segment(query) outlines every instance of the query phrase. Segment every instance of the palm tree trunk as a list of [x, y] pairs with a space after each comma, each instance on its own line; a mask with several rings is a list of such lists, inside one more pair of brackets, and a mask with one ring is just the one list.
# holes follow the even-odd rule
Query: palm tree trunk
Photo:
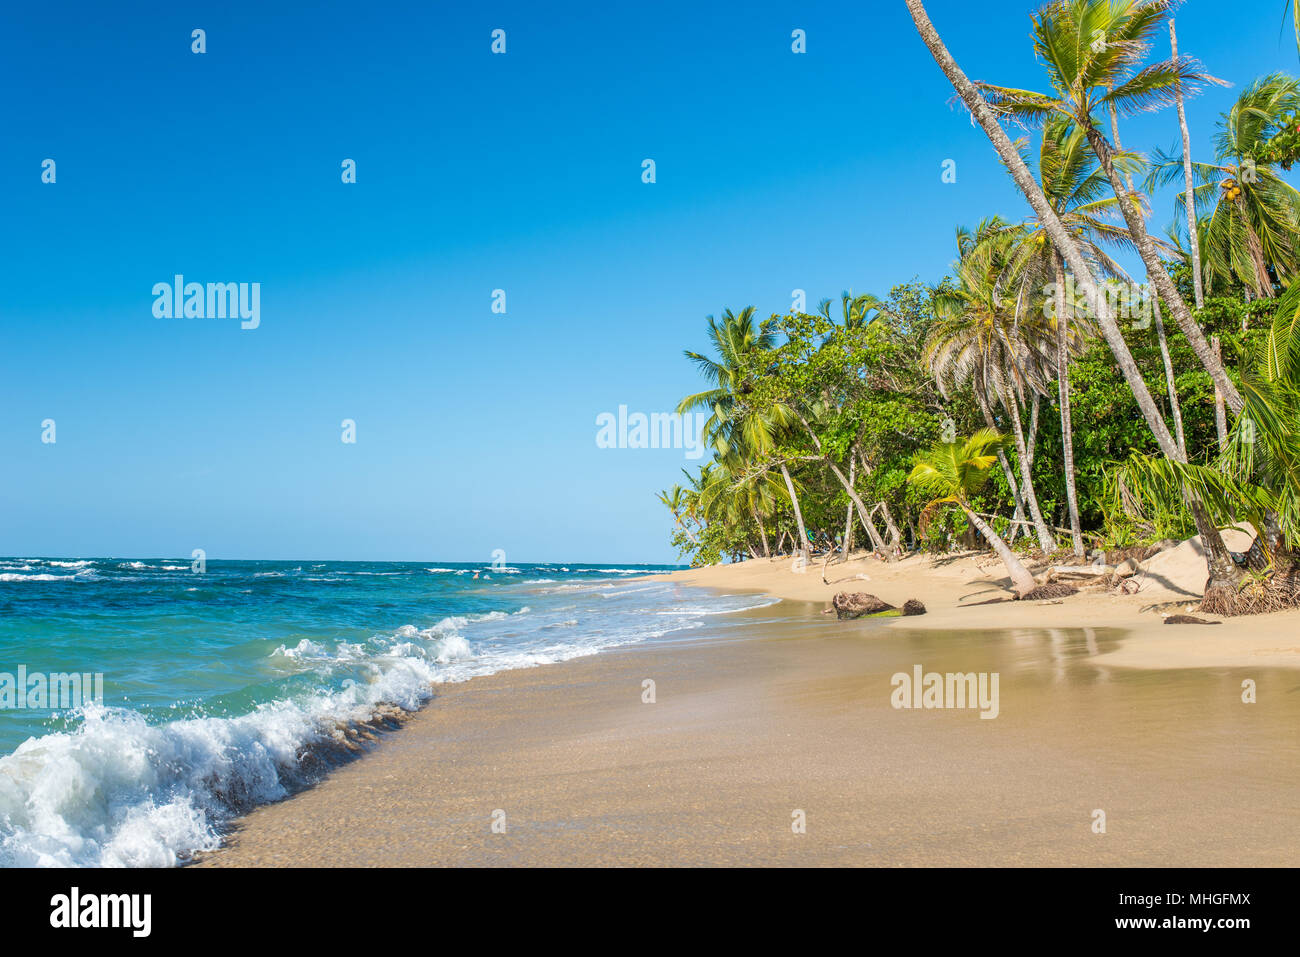
[[1035, 390], [1031, 396], [1029, 424], [1026, 435], [1027, 457], [1031, 470], [1032, 468], [1035, 454], [1040, 412], [1040, 396]]
[[690, 538], [696, 545], [700, 544], [698, 538], [692, 529], [675, 516], [675, 522]]
[[1221, 363], [1216, 361], [1209, 343], [1193, 317], [1160, 260], [1153, 241], [1146, 228], [1143, 216], [1133, 201], [1131, 193], [1121, 181], [1113, 161], [1113, 153], [1103, 134], [1090, 123], [1084, 130], [1091, 146], [1110, 182], [1126, 224], [1156, 292], [1170, 306], [1176, 321], [1200, 361], [1235, 412], [1239, 412], [1243, 404], [1240, 394], [1227, 375]]
[[[1195, 304], [1199, 311], [1204, 303], [1201, 260], [1197, 219], [1195, 210], [1193, 168], [1190, 153], [1190, 139], [1185, 113], [1181, 82], [1175, 85], [1176, 106], [1183, 146], [1183, 159], [1185, 186], [1185, 199], [1189, 233], [1189, 244], [1191, 249]], [[1174, 18], [1169, 23], [1172, 59], [1177, 60], [1178, 56], [1177, 41]], [[1180, 447], [1184, 444], [1180, 438]]]
[[997, 154], [1026, 198], [1054, 244], [1068, 264], [1083, 295], [1098, 323], [1149, 427], [1163, 451], [1176, 454], [1177, 449], [1119, 329], [1104, 295], [1098, 286], [1077, 244], [1062, 224], [1043, 193], [1033, 174], [999, 123], [993, 110], [951, 56], [927, 15], [921, 0], [904, 0], [921, 38], [938, 65], [990, 140]]
[[[1185, 438], [1181, 413], [1158, 293], [1151, 298], [1158, 341], [1164, 367], [1167, 390], [1170, 399], [1177, 446], [1185, 459], [1186, 453]], [[1178, 90], [1180, 115], [1184, 136], [1185, 176], [1190, 194], [1192, 180], [1190, 158], [1185, 121], [1181, 119], [1181, 86]], [[1196, 303], [1199, 310], [1203, 303], [1199, 270], [1199, 241], [1194, 235], [1196, 294]], [[1112, 102], [1110, 109], [1112, 132], [1116, 148], [1121, 148], [1117, 109]], [[1125, 172], [1125, 182], [1130, 193], [1134, 192], [1132, 175]], [[1190, 225], [1195, 229], [1194, 211]], [[1173, 24], [1171, 20], [1171, 37], [1173, 37]], [[1175, 39], [1174, 56], [1177, 56]]]
[[756, 506], [751, 503], [750, 510], [753, 518], [758, 528], [760, 534], [763, 550], [763, 557], [770, 557], [770, 553], [768, 541], [763, 523]]
[[1153, 316], [1163, 363], [1168, 396], [1169, 396], [1177, 446], [1184, 460], [1186, 459], [1186, 449], [1184, 427], [1171, 357], [1168, 346], [1160, 303], [1158, 296], [1152, 296]]
[[[1157, 408], [1109, 307], [1076, 243], [1062, 224], [1021, 155], [1000, 125], [993, 110], [952, 57], [929, 19], [921, 0], [904, 0], [920, 36], [938, 65], [990, 140], [997, 154], [1024, 195], [1055, 246], [1067, 262], [1136, 401], [1163, 454], [1178, 461], [1185, 461]], [[1104, 159], [1099, 155], [1114, 188], [1118, 184], [1108, 149], [1103, 145]], [[1214, 525], [1198, 518], [1197, 525], [1208, 537], [1220, 537]], [[1126, 217], [1132, 213], [1127, 202], [1120, 202]], [[1089, 136], [1090, 142], [1097, 133], [1094, 129]], [[1212, 357], [1197, 353], [1204, 360]]]
[[780, 467], [792, 505], [801, 545], [801, 552], [806, 562], [810, 556], [811, 551], [798, 498], [786, 464], [782, 462]]
[[[843, 561], [847, 563], [852, 548], [853, 532], [853, 505], [851, 500], [846, 511], [846, 518], [843, 542]], [[851, 484], [855, 478], [856, 462], [850, 453], [850, 466], [849, 477]]]
[[1201, 533], [1202, 542], [1206, 555], [1208, 575], [1200, 608], [1206, 612], [1225, 615], [1236, 614], [1241, 574], [1215, 525], [1209, 518], [1200, 502], [1193, 497], [1190, 502], [1190, 508], [1198, 529], [1210, 529], [1214, 534]]
[[[1013, 495], [1014, 505], [1014, 521], [1019, 522], [1025, 522], [1025, 516], [1022, 495], [1019, 484], [1016, 479], [1008, 458], [1003, 450], [999, 448], [997, 455], [1003, 470], [1005, 478]], [[999, 431], [980, 383], [976, 383], [975, 395], [987, 427]], [[1021, 526], [1013, 524], [1011, 534], [1013, 542]]]
[[[1224, 398], [1216, 385], [1214, 396], [1215, 420], [1218, 445], [1221, 452], [1226, 448], [1228, 437]], [[1221, 345], [1218, 336], [1213, 336], [1212, 340], [1213, 348], [1216, 355], [1221, 356]]]
[[1031, 592], [1037, 585], [1032, 575], [995, 531], [970, 508], [964, 504], [960, 506], [970, 522], [990, 545], [1007, 568], [1017, 597], [1023, 597]]
[[1023, 495], [1029, 507], [1030, 513], [1042, 551], [1050, 554], [1055, 548], [1054, 539], [1042, 516], [1033, 484], [1025, 438], [1018, 408], [1013, 394], [1008, 390], [1002, 398], [1012, 424], [1021, 476]]
[[1072, 424], [1070, 402], [1068, 333], [1069, 319], [1065, 306], [1065, 275], [1063, 262], [1059, 253], [1053, 252], [1056, 287], [1058, 390], [1063, 444], [1064, 476], [1073, 550], [1076, 557], [1083, 557], [1085, 553], [1083, 542], [1075, 481], [1075, 467], [1072, 438]]

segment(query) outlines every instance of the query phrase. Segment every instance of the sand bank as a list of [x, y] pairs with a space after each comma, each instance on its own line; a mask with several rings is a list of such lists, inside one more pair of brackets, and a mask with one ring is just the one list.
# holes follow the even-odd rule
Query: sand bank
[[[908, 598], [919, 598], [929, 610], [924, 617], [885, 620], [890, 627], [931, 630], [1021, 628], [1101, 627], [1123, 629], [1127, 638], [1104, 659], [1109, 664], [1149, 668], [1220, 667], [1300, 667], [1300, 610], [1222, 620], [1193, 611], [1206, 573], [1194, 540], [1155, 557], [1136, 578], [1140, 590], [1131, 596], [1088, 591], [1053, 602], [975, 604], [1007, 593], [1008, 580], [1001, 562], [986, 552], [936, 558], [917, 554], [893, 564], [860, 554], [847, 564], [829, 564], [824, 570], [820, 562], [812, 562], [800, 573], [791, 558], [761, 559], [671, 573], [659, 578], [730, 591], [754, 591], [828, 607], [835, 592], [867, 591], [898, 607]], [[1163, 614], [1187, 612], [1223, 623], [1212, 626], [1164, 624]], [[1249, 543], [1234, 537], [1229, 543], [1234, 549]]]

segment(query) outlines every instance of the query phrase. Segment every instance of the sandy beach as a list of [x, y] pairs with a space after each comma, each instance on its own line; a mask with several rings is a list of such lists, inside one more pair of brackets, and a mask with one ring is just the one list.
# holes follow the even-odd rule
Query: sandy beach
[[[788, 562], [755, 562], [677, 573], [671, 579], [717, 589], [764, 591], [790, 600], [735, 616], [720, 636], [642, 644], [560, 664], [506, 672], [441, 687], [434, 700], [362, 757], [334, 771], [314, 788], [243, 817], [225, 848], [205, 856], [199, 866], [704, 865], [1138, 865], [1293, 865], [1300, 856], [1300, 749], [1294, 732], [1300, 713], [1294, 668], [1300, 661], [1296, 614], [1277, 615], [1212, 626], [1167, 626], [1150, 606], [1169, 594], [1077, 595], [1052, 604], [961, 605], [996, 594], [999, 566], [969, 556], [940, 562], [920, 556], [890, 567], [867, 557], [846, 565], [793, 573]], [[1000, 673], [1001, 701], [997, 720], [982, 720], [975, 710], [910, 710], [891, 707], [891, 675], [914, 668]], [[920, 618], [841, 621], [821, 613], [828, 598], [850, 582], [893, 603], [922, 596], [930, 613]], [[1255, 681], [1258, 703], [1241, 702], [1244, 679]], [[655, 682], [655, 702], [643, 701], [644, 680]], [[1105, 833], [1095, 831], [1098, 810], [1105, 814]]]
[[[1133, 578], [1140, 588], [1133, 596], [1091, 590], [1050, 602], [975, 604], [1008, 594], [1008, 579], [999, 560], [987, 552], [937, 558], [917, 554], [892, 564], [859, 553], [851, 562], [829, 565], [824, 572], [817, 561], [796, 573], [792, 558], [762, 559], [690, 570], [663, 577], [690, 584], [729, 590], [749, 590], [828, 607], [833, 596], [840, 591], [865, 591], [899, 607], [909, 598], [920, 598], [928, 608], [925, 617], [881, 620], [885, 625], [928, 630], [975, 628], [1066, 628], [1086, 626], [1123, 629], [1127, 639], [1100, 660], [1106, 664], [1156, 669], [1192, 667], [1300, 667], [1300, 610], [1226, 620], [1194, 611], [1204, 579], [1204, 566], [1192, 541], [1145, 564], [1151, 567]], [[1182, 613], [1222, 623], [1213, 627], [1165, 624], [1162, 613]], [[1249, 540], [1242, 536], [1230, 538], [1235, 547], [1245, 547]]]

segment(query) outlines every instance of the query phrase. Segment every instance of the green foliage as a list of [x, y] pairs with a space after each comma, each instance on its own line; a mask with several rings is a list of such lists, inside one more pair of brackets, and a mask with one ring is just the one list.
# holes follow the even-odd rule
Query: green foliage
[[[1219, 339], [1225, 367], [1247, 403], [1219, 449], [1214, 383], [1180, 329], [1172, 322], [1161, 331], [1148, 312], [1118, 327], [1158, 412], [1172, 425], [1171, 384], [1178, 397], [1188, 462], [1167, 464], [1112, 353], [1085, 312], [1054, 290], [1073, 281], [1037, 216], [1013, 223], [991, 216], [973, 230], [960, 229], [953, 274], [932, 287], [916, 280], [894, 287], [886, 298], [849, 292], [822, 301], [816, 312], [778, 315], [759, 321], [754, 306], [707, 320], [710, 354], [686, 352], [706, 379], [706, 389], [682, 400], [678, 410], [707, 409], [706, 437], [714, 456], [681, 488], [660, 496], [674, 517], [673, 543], [698, 564], [795, 549], [806, 532], [814, 549], [842, 547], [847, 519], [858, 546], [868, 545], [863, 524], [896, 523], [909, 546], [936, 551], [988, 540], [1013, 567], [1009, 547], [1031, 548], [1033, 536], [1010, 522], [1017, 494], [1042, 511], [1037, 538], [1048, 549], [1055, 528], [1070, 525], [1065, 464], [1070, 459], [1083, 536], [1121, 546], [1189, 534], [1193, 525], [1183, 494], [1193, 488], [1216, 518], [1250, 514], [1289, 536], [1298, 520], [1296, 422], [1300, 417], [1290, 362], [1295, 340], [1282, 338], [1274, 296], [1283, 293], [1291, 329], [1300, 294], [1286, 289], [1300, 269], [1300, 194], [1276, 174], [1300, 153], [1300, 82], [1277, 73], [1250, 83], [1217, 124], [1213, 163], [1193, 162], [1196, 227], [1208, 297], [1194, 318], [1207, 336]], [[1127, 153], [1107, 141], [1107, 119], [1161, 107], [1215, 79], [1188, 56], [1150, 63], [1149, 54], [1167, 26], [1168, 0], [1049, 0], [1031, 19], [1033, 49], [1047, 76], [1042, 92], [978, 84], [1000, 116], [1043, 132], [1036, 145], [1020, 141], [1021, 156], [1035, 160], [1044, 197], [1097, 279], [1128, 279], [1111, 255], [1132, 255], [1134, 238], [1120, 213], [1131, 203], [1146, 216], [1146, 198], [1114, 182], [1144, 177], [1147, 187], [1182, 185], [1182, 155]], [[1184, 210], [1161, 254], [1184, 302], [1194, 299]], [[1058, 383], [1070, 397], [1072, 429], [1063, 436]], [[1250, 428], [1264, 440], [1245, 443]], [[1173, 368], [1167, 382], [1163, 347]]]

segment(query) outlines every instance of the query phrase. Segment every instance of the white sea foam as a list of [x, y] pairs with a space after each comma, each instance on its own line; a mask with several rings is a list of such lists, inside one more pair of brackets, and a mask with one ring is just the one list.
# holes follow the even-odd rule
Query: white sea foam
[[[231, 819], [255, 806], [290, 795], [356, 749], [354, 731], [425, 704], [440, 683], [595, 654], [607, 648], [701, 628], [706, 615], [757, 606], [755, 596], [695, 601], [674, 586], [652, 585], [669, 601], [667, 616], [645, 614], [646, 595], [612, 607], [602, 602], [595, 617], [573, 611], [591, 605], [542, 606], [445, 616], [430, 624], [412, 623], [360, 640], [339, 640], [315, 635], [279, 644], [266, 663], [275, 674], [320, 681], [317, 689], [257, 705], [244, 715], [194, 717], [154, 724], [130, 709], [91, 705], [75, 729], [30, 739], [0, 761], [0, 866], [171, 866], [188, 859], [196, 851], [215, 849]], [[644, 589], [618, 589], [613, 598]]]

